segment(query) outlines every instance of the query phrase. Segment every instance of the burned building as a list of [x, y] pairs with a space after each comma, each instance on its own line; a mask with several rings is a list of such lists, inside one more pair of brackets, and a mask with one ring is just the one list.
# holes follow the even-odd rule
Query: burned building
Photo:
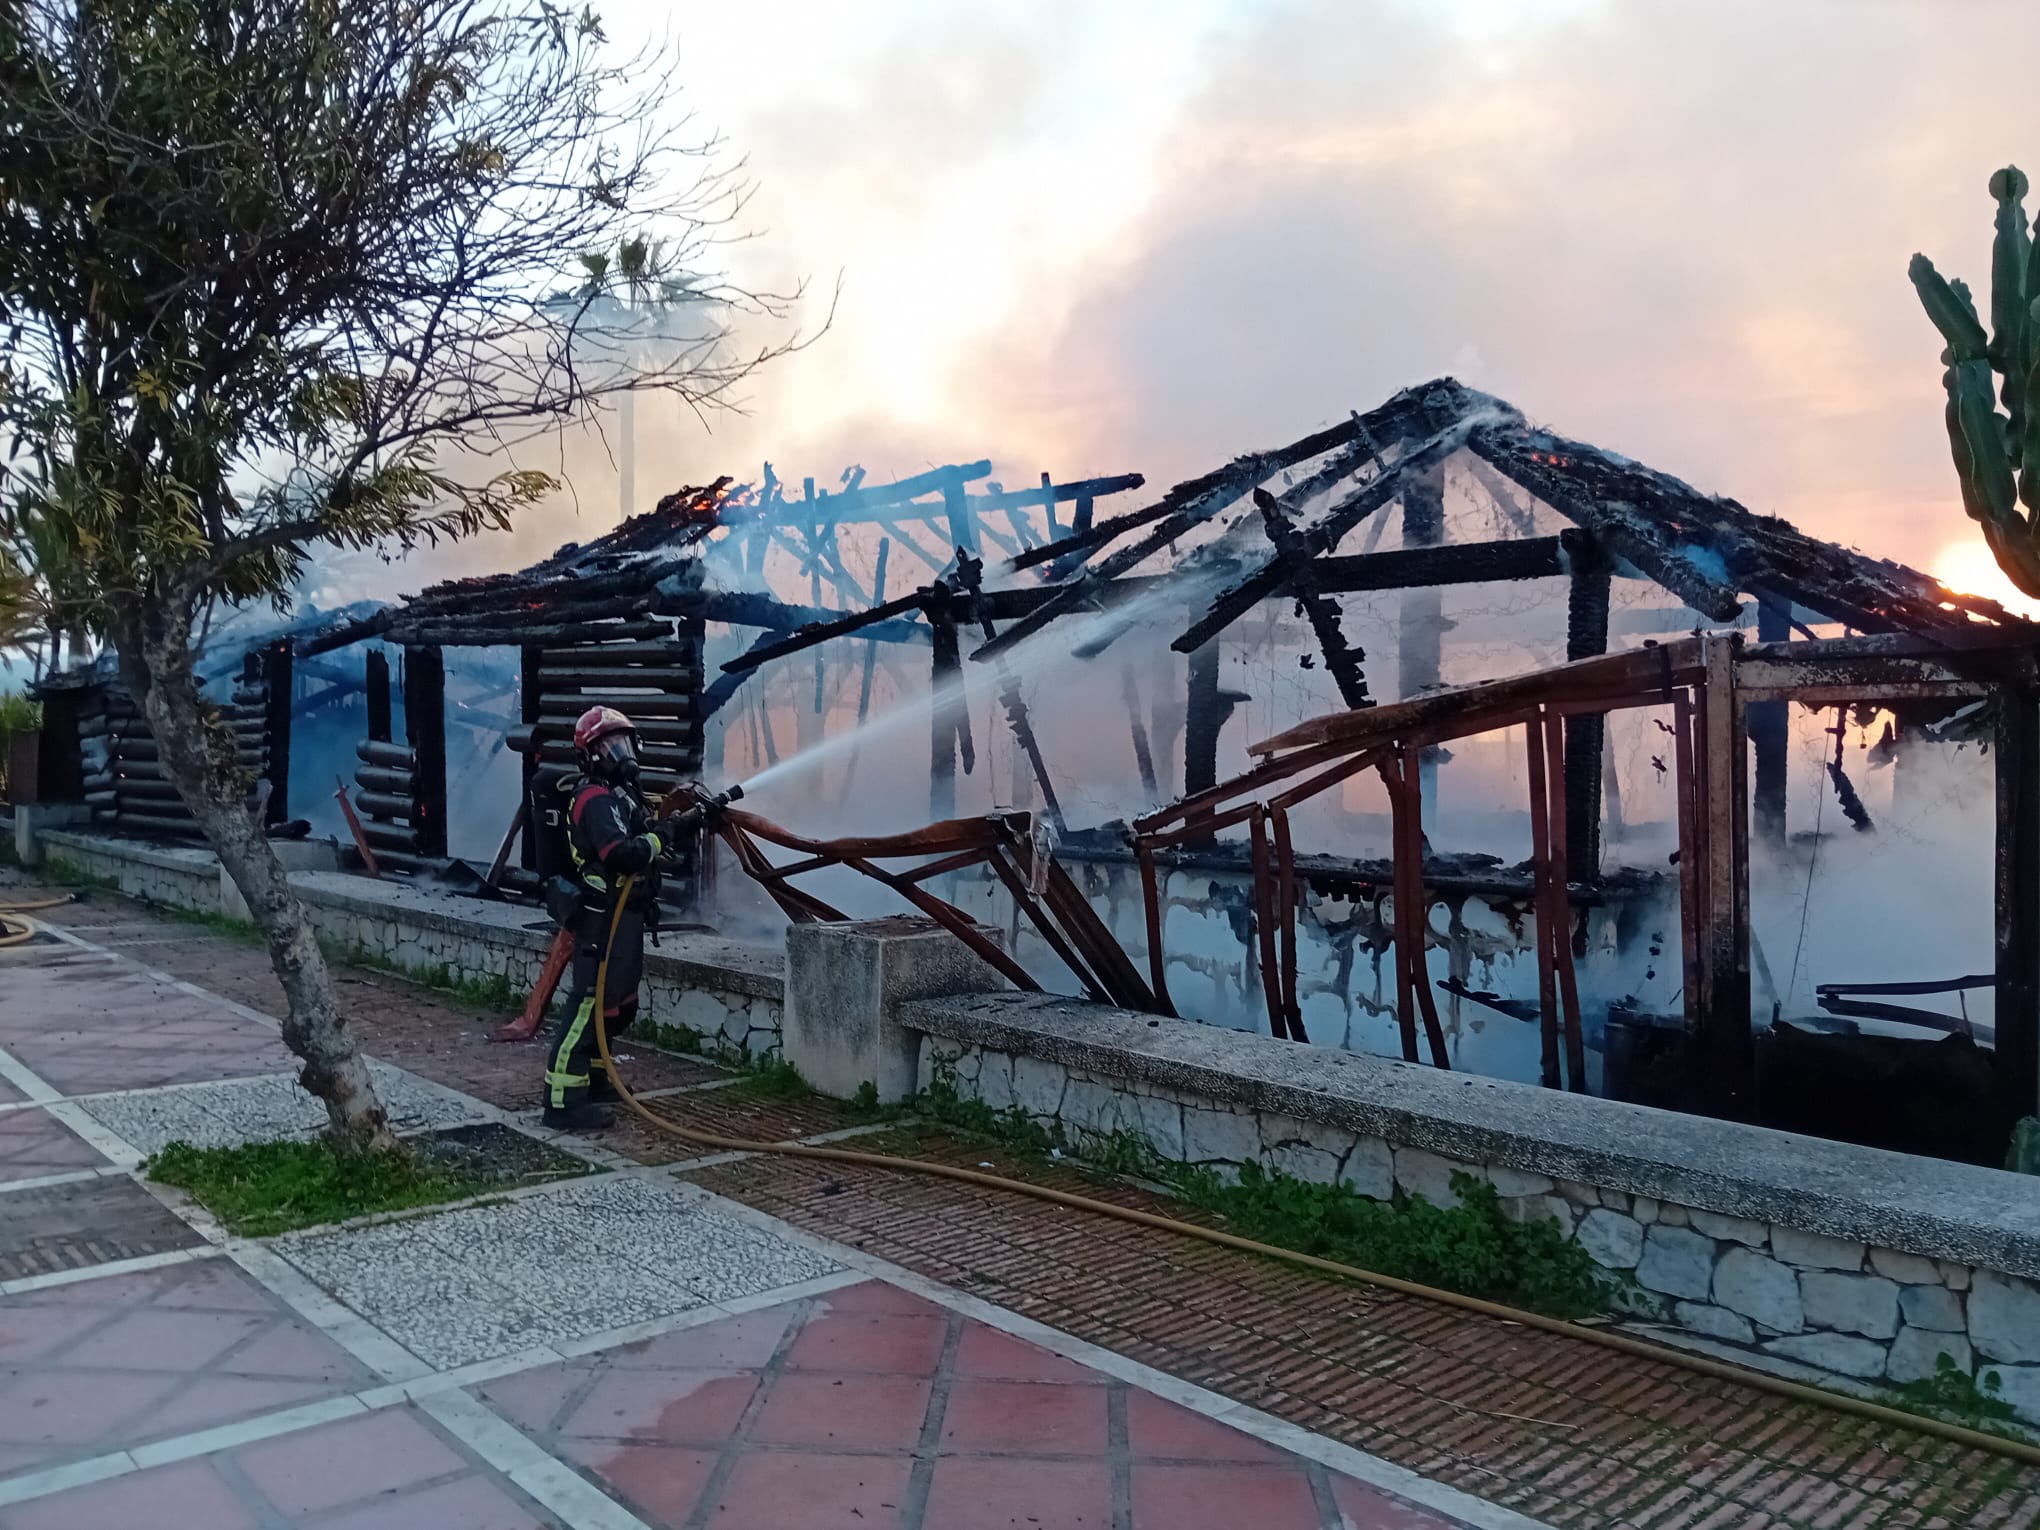
[[[2031, 624], [1898, 565], [1846, 550], [1610, 452], [1536, 428], [1510, 405], [1445, 378], [1139, 501], [1139, 474], [1004, 488], [979, 461], [884, 484], [717, 480], [520, 572], [454, 582], [278, 648], [234, 697], [288, 804], [333, 789], [288, 742], [289, 709], [267, 705], [285, 661], [358, 672], [366, 720], [342, 789], [361, 870], [462, 883], [483, 896], [529, 897], [536, 883], [527, 787], [567, 761], [573, 716], [606, 701], [639, 720], [652, 787], [750, 782], [752, 797], [674, 886], [693, 920], [738, 933], [913, 904], [982, 947], [1013, 982], [1304, 1042], [1957, 1156], [1989, 1158], [2040, 1088], [2040, 772]], [[448, 780], [449, 653], [505, 652], [501, 725], [476, 712], [463, 727], [515, 765], [500, 791]], [[449, 798], [493, 825], [480, 851], [448, 842]], [[91, 788], [138, 828], [116, 768]]]

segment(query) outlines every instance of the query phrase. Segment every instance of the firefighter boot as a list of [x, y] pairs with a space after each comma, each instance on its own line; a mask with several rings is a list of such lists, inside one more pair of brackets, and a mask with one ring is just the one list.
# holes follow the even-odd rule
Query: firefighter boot
[[589, 1100], [559, 1108], [548, 1104], [542, 1112], [542, 1124], [547, 1129], [574, 1132], [590, 1132], [604, 1130], [613, 1124], [614, 1116], [609, 1107]]

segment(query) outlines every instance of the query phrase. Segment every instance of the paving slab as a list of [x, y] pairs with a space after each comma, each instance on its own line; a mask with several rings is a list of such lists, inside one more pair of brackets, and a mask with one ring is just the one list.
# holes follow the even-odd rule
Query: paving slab
[[540, 1194], [360, 1228], [292, 1234], [276, 1240], [274, 1250], [309, 1278], [433, 1366], [452, 1367], [773, 1290], [836, 1272], [841, 1266], [807, 1248], [707, 1208], [677, 1186], [640, 1177], [605, 1175]]
[[[328, 1119], [324, 1104], [302, 1088], [290, 1072], [107, 1096], [80, 1102], [80, 1108], [144, 1153], [154, 1153], [173, 1140], [199, 1147], [222, 1147], [288, 1138], [308, 1139], [325, 1130]], [[491, 1115], [482, 1104], [420, 1083], [402, 1070], [371, 1061], [370, 1070], [394, 1128], [404, 1134], [480, 1122]]]
[[137, 1273], [80, 1280], [11, 1296], [0, 1310], [0, 1475], [53, 1466], [343, 1395], [375, 1383], [367, 1369], [228, 1259], [206, 1258]]
[[0, 1113], [0, 1183], [42, 1178], [50, 1175], [106, 1166], [110, 1161], [42, 1107], [35, 1107]]
[[131, 1179], [119, 1176], [9, 1191], [0, 1196], [0, 1281], [11, 1281], [203, 1246], [202, 1237]]
[[702, 1526], [792, 1530], [1006, 1530], [1018, 1527], [1256, 1530], [1449, 1530], [1459, 1523], [876, 1280], [479, 1385], [474, 1393], [542, 1448], [572, 1462], [647, 1524], [665, 1530]]
[[279, 1525], [314, 1525], [326, 1530], [556, 1530], [560, 1523], [412, 1406], [385, 1409], [67, 1490], [0, 1510], [0, 1530], [268, 1530]]

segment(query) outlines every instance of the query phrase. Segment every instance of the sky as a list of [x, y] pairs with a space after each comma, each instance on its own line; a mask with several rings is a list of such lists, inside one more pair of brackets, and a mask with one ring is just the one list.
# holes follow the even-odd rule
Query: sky
[[[1445, 372], [1510, 400], [1535, 421], [1628, 454], [1829, 537], [1997, 593], [1989, 563], [1960, 512], [1942, 424], [1937, 341], [1905, 276], [1912, 252], [1987, 284], [1991, 171], [2009, 159], [2040, 173], [2040, 111], [2015, 64], [2040, 49], [2040, 8], [2026, 0], [1166, 0], [772, 0], [736, 7], [611, 0], [598, 6], [618, 46], [660, 41], [674, 112], [742, 158], [756, 187], [728, 273], [758, 289], [810, 284], [788, 321], [751, 326], [747, 341], [815, 331], [838, 293], [829, 329], [749, 382], [742, 412], [700, 423], [661, 399], [639, 405], [639, 508], [679, 482], [812, 474], [826, 488], [853, 462], [875, 479], [988, 455], [1005, 482], [1138, 470], [1158, 489], [1243, 451], [1284, 441]], [[566, 456], [573, 491], [517, 533], [400, 569], [399, 582], [516, 563], [614, 523], [617, 493], [603, 450], [580, 442]]]

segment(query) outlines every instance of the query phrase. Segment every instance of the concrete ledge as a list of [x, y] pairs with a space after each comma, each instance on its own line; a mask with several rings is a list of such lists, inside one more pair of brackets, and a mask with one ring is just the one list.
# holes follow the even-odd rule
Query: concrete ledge
[[1153, 1017], [1049, 995], [1018, 994], [923, 1000], [902, 1008], [901, 1024], [951, 1043], [1044, 1060], [1088, 1073], [1203, 1097], [1231, 1107], [1296, 1118], [1477, 1164], [1483, 1163], [1939, 1259], [2040, 1278], [2040, 1178], [1893, 1153], [1325, 1049], [1298, 1046], [1240, 1032]]
[[212, 851], [192, 847], [170, 846], [147, 841], [64, 829], [43, 829], [39, 836], [46, 844], [70, 853], [70, 858], [77, 860], [116, 859], [123, 862], [192, 875], [217, 876], [220, 862]]

